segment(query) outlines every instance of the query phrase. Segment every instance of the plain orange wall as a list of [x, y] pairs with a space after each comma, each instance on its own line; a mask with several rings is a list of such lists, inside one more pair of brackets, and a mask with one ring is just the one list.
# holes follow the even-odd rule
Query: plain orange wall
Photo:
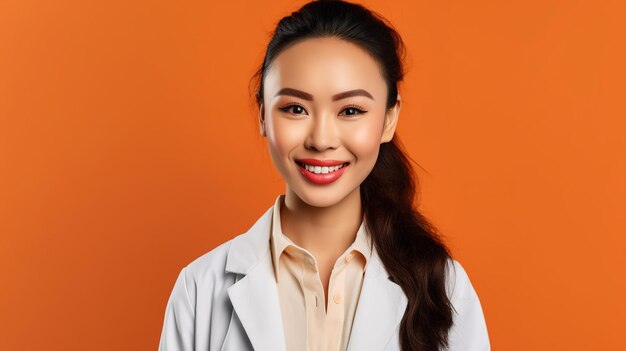
[[[285, 188], [267, 153], [265, 141], [257, 137], [256, 115], [247, 92], [248, 81], [261, 60], [269, 33], [278, 19], [301, 6], [303, 1], [54, 1], [2, 0], [0, 12], [0, 350], [156, 350], [166, 302], [179, 270], [193, 259], [249, 228]], [[424, 168], [418, 170], [422, 183], [421, 208], [443, 232], [457, 259], [466, 267], [483, 305], [494, 350], [625, 350], [626, 316], [626, 196], [625, 12], [624, 1], [405, 1], [365, 1], [392, 21], [406, 41], [408, 74], [401, 87], [404, 103], [398, 130], [412, 158]]]

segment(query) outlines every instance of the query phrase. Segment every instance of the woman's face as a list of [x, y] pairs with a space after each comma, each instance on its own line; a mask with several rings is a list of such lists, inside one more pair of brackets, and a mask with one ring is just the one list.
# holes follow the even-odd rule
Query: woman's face
[[[260, 132], [267, 137], [271, 158], [286, 183], [288, 193], [293, 192], [304, 202], [315, 207], [326, 207], [334, 205], [360, 189], [360, 185], [373, 169], [378, 156], [380, 144], [392, 140], [400, 107], [400, 98], [392, 109], [386, 109], [387, 87], [376, 61], [364, 50], [352, 43], [335, 38], [314, 38], [299, 42], [282, 51], [274, 60], [265, 76], [263, 104], [260, 110]], [[322, 167], [323, 161], [330, 160], [334, 167]], [[317, 169], [309, 167], [317, 165]]]

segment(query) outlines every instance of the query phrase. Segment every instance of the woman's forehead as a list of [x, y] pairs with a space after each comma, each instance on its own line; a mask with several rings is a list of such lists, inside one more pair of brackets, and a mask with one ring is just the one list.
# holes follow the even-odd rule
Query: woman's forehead
[[275, 92], [286, 87], [309, 91], [314, 91], [329, 96], [339, 92], [355, 89], [365, 89], [373, 95], [386, 94], [386, 85], [379, 64], [366, 51], [355, 44], [335, 38], [316, 38], [302, 41], [292, 45], [285, 49], [275, 58], [265, 76], [264, 89], [268, 93]]

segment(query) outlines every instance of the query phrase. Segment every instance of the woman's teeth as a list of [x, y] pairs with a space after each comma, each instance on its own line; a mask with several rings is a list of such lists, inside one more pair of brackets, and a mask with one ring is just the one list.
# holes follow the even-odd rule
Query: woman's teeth
[[345, 164], [340, 165], [331, 167], [313, 166], [305, 164], [303, 164], [304, 168], [308, 171], [317, 174], [325, 174], [336, 171], [344, 166]]

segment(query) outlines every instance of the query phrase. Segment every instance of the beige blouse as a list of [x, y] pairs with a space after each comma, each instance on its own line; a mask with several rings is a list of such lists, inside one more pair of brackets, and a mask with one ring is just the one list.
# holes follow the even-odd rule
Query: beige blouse
[[305, 249], [297, 245], [282, 233], [279, 209], [284, 202], [284, 194], [280, 194], [274, 203], [270, 241], [275, 276], [278, 289], [287, 351], [342, 351], [346, 350], [365, 270], [372, 251], [372, 243], [363, 220], [357, 232], [355, 240], [349, 248], [337, 259], [331, 274], [328, 289], [329, 296], [328, 306], [324, 306], [325, 302], [324, 290], [314, 256]]

